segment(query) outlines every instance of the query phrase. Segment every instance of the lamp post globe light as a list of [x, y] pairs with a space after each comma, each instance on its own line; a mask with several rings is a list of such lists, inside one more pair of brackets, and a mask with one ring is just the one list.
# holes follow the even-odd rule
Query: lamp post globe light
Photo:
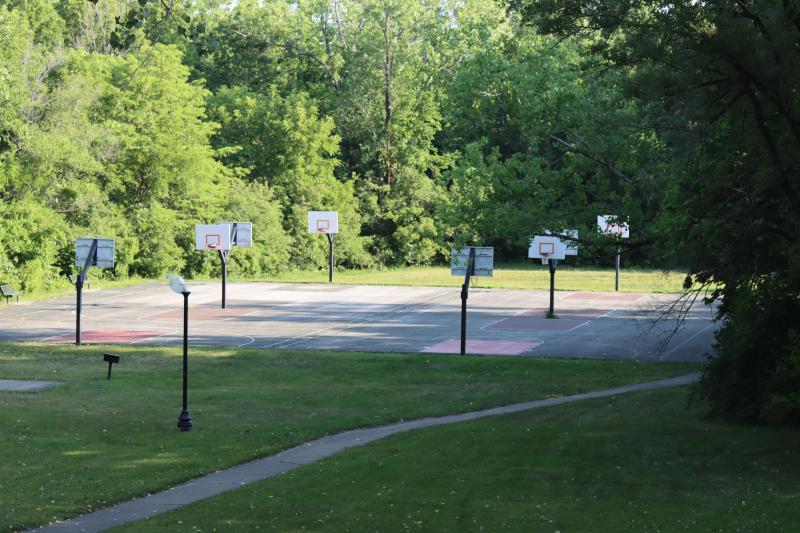
[[183, 403], [182, 410], [179, 416], [177, 427], [182, 431], [189, 431], [192, 427], [192, 419], [188, 411], [188, 298], [190, 293], [187, 289], [186, 281], [182, 278], [172, 274], [168, 274], [170, 287], [175, 293], [181, 294], [184, 298], [183, 331]]

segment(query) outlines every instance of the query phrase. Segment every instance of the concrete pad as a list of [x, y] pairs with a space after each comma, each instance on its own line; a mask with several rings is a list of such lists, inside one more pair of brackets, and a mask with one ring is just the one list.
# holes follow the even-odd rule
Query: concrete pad
[[11, 380], [0, 379], [0, 391], [23, 392], [35, 392], [65, 384], [63, 382], [41, 381], [33, 381]]
[[643, 298], [646, 295], [637, 293], [624, 293], [616, 292], [612, 293], [602, 292], [575, 292], [565, 296], [565, 300], [584, 300], [616, 302], [636, 302]]
[[[278, 349], [306, 349], [415, 353], [460, 336], [460, 288], [301, 284], [228, 281], [227, 292], [228, 309], [220, 310], [220, 282], [190, 282], [189, 346], [244, 347]], [[536, 347], [523, 352], [525, 356], [689, 361], [704, 362], [706, 353], [713, 353], [714, 332], [713, 309], [700, 304], [683, 319], [663, 315], [678, 296], [659, 294], [556, 292], [555, 308], [560, 320], [541, 319], [550, 300], [548, 291], [511, 290], [472, 288], [468, 294], [467, 340], [491, 343], [495, 354], [500, 342], [538, 343]], [[84, 295], [82, 340], [91, 343], [115, 343], [181, 346], [182, 297], [171, 292], [166, 282], [149, 282], [134, 286], [100, 289]], [[67, 296], [33, 303], [25, 309], [0, 306], [0, 341], [73, 342], [75, 322], [75, 297]]]
[[[133, 341], [159, 336], [160, 332], [148, 331], [137, 331], [116, 330], [112, 331], [89, 331], [81, 332], [81, 343], [105, 343], [109, 344], [118, 343], [129, 343]], [[63, 342], [72, 343], [76, 342], [74, 333], [49, 338], [47, 342], [59, 343]]]
[[[254, 312], [254, 309], [240, 308], [229, 308], [224, 309], [194, 308], [189, 308], [189, 321], [200, 320], [224, 320], [243, 316]], [[183, 319], [183, 309], [176, 309], [169, 311], [163, 312], [148, 316], [147, 318], [153, 320], [169, 320], [174, 321]]]
[[[489, 341], [467, 340], [465, 350], [467, 354], [496, 355], [519, 355], [536, 347], [542, 343], [531, 341], [527, 342], [505, 341]], [[461, 342], [460, 339], [451, 339], [420, 350], [423, 353], [441, 353], [456, 354], [460, 353]]]
[[[560, 318], [548, 320], [557, 320], [567, 318], [591, 319], [600, 317], [608, 314], [612, 310], [605, 308], [606, 309], [588, 308], [567, 308], [561, 307], [556, 310], [556, 315]], [[521, 314], [520, 316], [531, 316], [540, 317], [545, 316], [549, 308], [545, 309], [534, 309]]]
[[567, 318], [549, 319], [544, 317], [524, 316], [518, 316], [501, 320], [487, 327], [486, 329], [495, 330], [507, 330], [537, 332], [566, 332], [589, 322], [585, 319], [579, 318], [573, 319]]

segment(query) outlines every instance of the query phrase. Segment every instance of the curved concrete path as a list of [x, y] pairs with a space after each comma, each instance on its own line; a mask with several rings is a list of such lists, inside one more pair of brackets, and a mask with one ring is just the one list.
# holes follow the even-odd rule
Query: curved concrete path
[[410, 430], [479, 419], [487, 417], [564, 404], [582, 400], [599, 398], [632, 392], [690, 384], [697, 380], [699, 374], [691, 374], [674, 378], [555, 398], [520, 403], [461, 414], [419, 419], [373, 428], [353, 430], [325, 437], [292, 448], [272, 456], [213, 473], [161, 492], [125, 502], [109, 508], [33, 530], [40, 532], [96, 532], [149, 517], [265, 479], [323, 459], [346, 449], [363, 445], [392, 435]]

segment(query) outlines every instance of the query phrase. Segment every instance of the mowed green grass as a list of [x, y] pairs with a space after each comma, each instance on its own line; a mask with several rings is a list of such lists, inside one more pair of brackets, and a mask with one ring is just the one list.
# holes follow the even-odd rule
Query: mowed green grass
[[[410, 267], [398, 269], [338, 270], [334, 272], [334, 283], [347, 284], [421, 286], [461, 286], [464, 278], [451, 276], [449, 267], [433, 266], [429, 267]], [[525, 263], [497, 264], [492, 277], [472, 278], [478, 287], [486, 288], [549, 290], [550, 281], [548, 267], [532, 262]], [[675, 271], [621, 269], [619, 291], [650, 293], [679, 293], [683, 291], [682, 285], [686, 274]], [[560, 265], [555, 276], [555, 290], [584, 291], [615, 291], [615, 269], [576, 268]], [[292, 271], [269, 277], [268, 281], [300, 283], [327, 283], [328, 271]]]
[[[697, 369], [688, 364], [386, 354], [191, 348], [189, 409], [196, 429], [184, 434], [175, 429], [181, 405], [181, 350], [174, 348], [30, 345], [1, 344], [0, 349], [0, 379], [64, 380], [63, 386], [37, 393], [0, 392], [0, 529], [20, 529], [75, 515], [172, 486], [200, 475], [274, 453], [298, 443], [351, 428], [373, 426], [411, 418], [460, 412], [680, 375]], [[123, 358], [108, 381], [102, 352], [115, 352]]]
[[354, 531], [518, 532], [545, 531], [712, 531], [795, 532], [800, 524], [800, 431], [745, 427], [703, 420], [701, 411], [687, 408], [687, 388], [674, 388], [630, 394], [405, 433], [333, 456], [319, 463], [126, 527], [125, 531]]
[[[463, 284], [463, 277], [451, 276], [449, 267], [440, 266], [392, 268], [382, 268], [359, 270], [335, 270], [333, 283], [357, 285], [441, 286], [454, 287]], [[549, 268], [533, 261], [528, 263], [501, 263], [496, 265], [492, 277], [473, 277], [473, 285], [483, 288], [538, 290], [549, 290]], [[620, 292], [657, 293], [682, 293], [685, 273], [676, 271], [629, 269], [622, 268], [620, 276]], [[554, 283], [556, 290], [604, 292], [614, 292], [615, 282], [615, 269], [579, 268], [559, 265]], [[232, 266], [228, 274], [229, 281], [264, 281], [286, 283], [328, 283], [328, 270], [305, 270], [289, 271], [261, 278], [253, 278], [239, 275]], [[64, 277], [52, 288], [22, 295], [21, 301], [35, 301], [74, 294], [75, 290]], [[111, 288], [131, 286], [151, 281], [167, 281], [136, 278], [117, 280], [91, 279], [96, 270], [90, 270], [91, 289]], [[196, 279], [218, 281], [218, 277], [210, 278], [202, 277]]]

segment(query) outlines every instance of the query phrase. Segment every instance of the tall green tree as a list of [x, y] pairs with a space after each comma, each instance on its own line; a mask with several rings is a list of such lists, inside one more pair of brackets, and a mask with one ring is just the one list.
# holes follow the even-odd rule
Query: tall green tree
[[664, 198], [663, 188], [669, 156], [656, 135], [645, 135], [637, 101], [623, 94], [617, 73], [585, 71], [583, 65], [592, 52], [587, 44], [574, 39], [563, 40], [541, 37], [525, 28], [516, 28], [513, 38], [505, 40], [505, 45], [483, 51], [462, 64], [449, 88], [447, 118], [450, 125], [441, 139], [450, 146], [466, 146], [454, 169], [445, 175], [451, 182], [448, 202], [442, 204], [441, 214], [457, 240], [482, 242], [500, 247], [504, 252], [521, 258], [531, 236], [544, 230], [579, 229], [585, 246], [580, 259], [598, 261], [614, 253], [615, 242], [599, 238], [596, 229], [597, 214], [614, 214], [628, 219], [636, 229], [631, 247], [652, 240], [653, 230], [648, 223], [659, 210]]
[[264, 94], [241, 88], [223, 88], [208, 101], [211, 117], [220, 123], [221, 127], [215, 138], [217, 145], [229, 147], [222, 159], [228, 166], [237, 170], [246, 181], [266, 185], [282, 210], [283, 229], [291, 238], [289, 254], [294, 266], [324, 266], [326, 258], [323, 248], [328, 244], [307, 234], [306, 218], [308, 210], [334, 210], [340, 213], [340, 231], [337, 257], [344, 265], [359, 266], [368, 262], [360, 235], [361, 217], [356, 207], [352, 184], [339, 182], [334, 175], [339, 147], [339, 138], [335, 135], [333, 121], [326, 117], [320, 117], [315, 104], [305, 93], [296, 92], [282, 98], [276, 86]]
[[800, 7], [795, 1], [753, 2], [730, 0], [660, 2], [519, 0], [511, 3], [519, 13], [545, 31], [568, 35], [591, 33], [608, 64], [629, 74], [629, 90], [652, 106], [651, 129], [660, 131], [683, 169], [671, 182], [669, 203], [661, 222], [677, 253], [690, 264], [690, 281], [719, 286], [711, 298], [720, 298], [719, 316], [724, 320], [718, 336], [717, 355], [710, 361], [702, 381], [701, 394], [709, 401], [714, 414], [750, 421], [800, 424], [800, 365], [796, 316], [800, 313], [800, 218], [796, 208], [800, 201], [797, 179], [800, 170]]

